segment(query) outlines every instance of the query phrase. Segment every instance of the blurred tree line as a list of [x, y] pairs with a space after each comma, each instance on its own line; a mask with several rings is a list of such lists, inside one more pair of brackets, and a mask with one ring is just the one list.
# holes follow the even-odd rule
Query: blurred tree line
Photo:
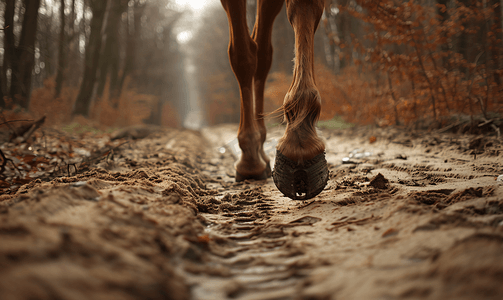
[[[168, 0], [0, 0], [0, 106], [7, 108], [19, 107], [39, 112], [60, 110], [68, 115], [81, 115], [99, 119], [111, 125], [132, 120], [161, 124], [179, 125], [178, 112], [187, 97], [184, 55], [194, 55], [191, 59], [197, 69], [193, 77], [186, 80], [196, 80], [208, 124], [239, 121], [239, 89], [229, 64], [227, 53], [229, 37], [226, 15], [218, 2], [207, 7], [194, 23], [201, 24], [192, 34], [192, 38], [181, 45], [176, 38], [176, 26], [187, 13], [176, 10]], [[315, 38], [316, 81], [323, 100], [322, 118], [329, 119], [337, 114], [354, 123], [383, 125], [436, 122], [440, 123], [453, 118], [481, 116], [487, 120], [501, 114], [503, 107], [503, 44], [501, 0], [326, 0], [324, 14]], [[273, 37], [274, 57], [266, 89], [266, 111], [271, 111], [280, 106], [291, 81], [293, 63], [294, 35], [283, 8], [274, 24]], [[248, 0], [248, 19], [250, 30], [253, 25], [257, 1]]]
[[345, 102], [339, 101], [335, 111], [353, 121], [381, 124], [404, 124], [412, 122], [432, 121], [440, 126], [447, 120], [479, 117], [487, 121], [496, 117], [500, 122], [503, 109], [503, 90], [501, 79], [503, 68], [503, 41], [501, 0], [417, 0], [401, 1], [381, 0], [377, 1], [363, 0], [331, 0], [326, 2], [323, 25], [328, 40], [327, 57], [332, 73], [337, 75], [338, 82], [344, 84]]
[[[176, 23], [183, 13], [172, 8], [167, 0], [0, 0], [0, 101], [0, 106], [5, 109], [18, 108], [51, 114], [81, 115], [87, 117], [98, 114], [108, 114], [125, 107], [130, 109], [120, 114], [138, 114], [139, 107], [142, 107], [143, 120], [148, 123], [161, 124], [162, 113], [167, 103], [173, 111], [177, 109], [177, 103], [183, 95], [183, 83], [179, 75], [183, 69], [181, 52], [174, 31]], [[60, 107], [62, 111], [43, 109]], [[114, 118], [121, 119], [122, 115]]]

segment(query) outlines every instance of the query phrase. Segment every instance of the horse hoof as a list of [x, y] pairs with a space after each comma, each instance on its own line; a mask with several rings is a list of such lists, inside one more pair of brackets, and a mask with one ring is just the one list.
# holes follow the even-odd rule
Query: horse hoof
[[320, 193], [326, 186], [328, 179], [328, 167], [324, 152], [311, 159], [300, 164], [291, 160], [277, 151], [275, 165], [272, 175], [274, 182], [279, 190], [286, 196], [294, 200], [306, 200], [314, 197]]
[[271, 164], [267, 163], [266, 168], [261, 174], [257, 175], [242, 175], [237, 171], [236, 170], [235, 181], [238, 182], [246, 180], [265, 180], [270, 177], [271, 177], [271, 170], [270, 165]]

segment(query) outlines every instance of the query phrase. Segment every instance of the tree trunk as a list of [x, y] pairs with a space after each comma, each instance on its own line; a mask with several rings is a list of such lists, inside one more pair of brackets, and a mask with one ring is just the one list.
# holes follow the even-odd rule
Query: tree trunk
[[[117, 85], [118, 87], [118, 75], [120, 51], [119, 44], [119, 31], [122, 14], [127, 7], [127, 2], [116, 0], [112, 2], [112, 3], [108, 18], [107, 18], [105, 46], [100, 59], [99, 76], [99, 81], [97, 91], [97, 97], [102, 97], [107, 80], [109, 80], [110, 99], [113, 100], [118, 98]], [[112, 101], [114, 107], [118, 107], [116, 101]]]
[[14, 57], [10, 57], [12, 73], [11, 82], [10, 95], [17, 105], [23, 108], [28, 109], [31, 90], [32, 71], [34, 63], [35, 44], [35, 40], [37, 28], [38, 12], [40, 5], [40, 0], [25, 0], [25, 12], [23, 18], [21, 33], [18, 46], [15, 49]]
[[[465, 28], [461, 32], [459, 36], [457, 45], [458, 47], [457, 52], [463, 55], [463, 58], [469, 63], [475, 62], [475, 57], [479, 54], [474, 52], [474, 46], [476, 46], [476, 42], [474, 36], [469, 31], [474, 28], [473, 20], [468, 20], [466, 21], [462, 21], [462, 26]], [[468, 8], [472, 8], [473, 4], [471, 0], [460, 0], [458, 3]], [[469, 70], [463, 66], [459, 69], [466, 74]], [[463, 14], [462, 18], [466, 18], [467, 16]], [[482, 36], [482, 32], [479, 32], [478, 35]]]
[[4, 70], [3, 66], [0, 66], [0, 108], [4, 108], [6, 104], [4, 100], [5, 82], [5, 80], [3, 76], [4, 73], [3, 68]]
[[4, 22], [4, 29], [3, 27], [4, 37], [3, 46], [4, 50], [2, 66], [0, 69], [0, 91], [1, 95], [0, 102], [0, 107], [5, 107], [6, 104], [4, 100], [4, 96], [9, 96], [9, 89], [7, 83], [7, 72], [10, 68], [10, 59], [13, 55], [14, 45], [13, 24], [14, 12], [14, 0], [6, 0], [4, 6], [5, 10], [3, 14]]
[[[127, 42], [126, 53], [123, 70], [120, 78], [117, 85], [118, 97], [120, 97], [126, 77], [131, 74], [136, 67], [136, 60], [137, 42], [140, 37], [140, 32], [141, 18], [143, 14], [145, 8], [145, 4], [140, 4], [140, 1], [135, 1], [134, 6], [128, 10], [127, 35]], [[129, 16], [129, 14], [133, 15], [131, 19]]]
[[450, 0], [437, 0], [437, 13], [442, 24], [445, 20], [447, 20], [449, 16], [447, 11], [447, 7]]
[[491, 0], [492, 7], [494, 7], [494, 13], [493, 22], [494, 24], [492, 30], [494, 34], [492, 49], [491, 53], [493, 65], [493, 74], [494, 80], [498, 87], [498, 90], [501, 95], [502, 89], [501, 80], [500, 76], [498, 72], [502, 67], [502, 62], [503, 34], [503, 30], [501, 20], [502, 13], [500, 0]]
[[[445, 21], [449, 18], [449, 16], [447, 10], [447, 6], [449, 2], [449, 0], [437, 0], [437, 13], [441, 26], [444, 26]], [[440, 47], [442, 51], [442, 52], [447, 53], [448, 50], [449, 52], [449, 47], [447, 39], [445, 32], [443, 32], [443, 36], [444, 42], [441, 43]], [[448, 62], [448, 58], [446, 57], [442, 57], [442, 66], [447, 69]]]
[[[80, 20], [78, 25], [75, 24], [77, 16], [76, 7], [76, 0], [72, 0], [71, 6], [71, 10], [68, 22], [68, 30], [66, 38], [66, 44], [68, 45], [66, 59], [66, 66], [67, 70], [72, 70], [72, 72], [66, 72], [65, 81], [67, 86], [78, 86], [80, 79], [81, 70], [82, 56], [79, 50], [79, 44], [81, 33], [79, 29], [81, 25], [79, 24], [86, 23], [82, 20]], [[83, 10], [87, 9], [84, 6]]]
[[2, 72], [2, 79], [6, 80], [4, 81], [5, 91], [5, 96], [10, 96], [10, 86], [8, 86], [8, 80], [7, 73], [10, 69], [12, 75], [12, 60], [15, 56], [15, 49], [14, 26], [15, 0], [6, 0], [5, 7], [4, 16], [4, 56]]
[[[45, 9], [45, 14], [41, 16], [39, 21], [38, 30], [42, 33], [38, 37], [38, 45], [40, 56], [39, 60], [44, 62], [45, 66], [44, 69], [45, 77], [52, 76], [57, 73], [57, 64], [53, 63], [57, 60], [57, 44], [55, 44], [58, 38], [55, 33], [54, 18], [57, 18], [58, 13], [54, 11], [54, 7], [52, 4], [48, 4], [48, 0], [41, 0], [41, 7]], [[38, 75], [42, 76], [42, 72]]]
[[91, 30], [88, 43], [86, 46], [84, 62], [84, 72], [82, 81], [72, 114], [75, 115], [79, 114], [84, 116], [88, 116], [94, 86], [96, 78], [102, 41], [101, 33], [102, 31], [107, 4], [108, 0], [103, 1], [101, 0], [92, 0], [90, 4], [93, 15], [90, 26]]
[[340, 42], [338, 29], [336, 24], [335, 17], [331, 11], [332, 5], [336, 5], [330, 0], [325, 2], [325, 8], [322, 21], [325, 32], [324, 37], [324, 44], [326, 60], [328, 64], [335, 74], [338, 74], [340, 71], [340, 60], [339, 55], [340, 51], [339, 46]]
[[58, 57], [58, 61], [56, 81], [55, 94], [55, 98], [58, 98], [60, 95], [63, 83], [63, 79], [64, 71], [66, 67], [66, 57], [64, 47], [65, 49], [65, 41], [66, 43], [65, 36], [65, 0], [61, 0], [60, 11], [60, 27], [59, 42]]

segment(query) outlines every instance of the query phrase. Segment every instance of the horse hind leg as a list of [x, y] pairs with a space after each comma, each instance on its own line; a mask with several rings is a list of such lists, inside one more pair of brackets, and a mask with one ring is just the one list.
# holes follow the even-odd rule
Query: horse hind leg
[[321, 109], [321, 99], [314, 80], [314, 35], [323, 12], [323, 0], [286, 0], [288, 18], [295, 32], [295, 61], [293, 81], [285, 97], [282, 109], [287, 123], [285, 133], [278, 143], [276, 161], [273, 176], [274, 181], [279, 190], [292, 199], [301, 200], [312, 198], [321, 192], [326, 185], [328, 178], [328, 166], [324, 155], [325, 145], [316, 133], [315, 124], [319, 117]]
[[264, 151], [263, 146], [266, 139], [266, 129], [264, 119], [264, 89], [266, 80], [271, 67], [273, 55], [272, 38], [272, 30], [275, 19], [283, 7], [284, 0], [258, 0], [256, 20], [252, 34], [252, 38], [257, 45], [257, 68], [253, 80], [255, 108], [255, 116], [261, 137], [260, 144], [260, 154], [267, 165], [268, 178], [271, 175], [270, 160]]
[[238, 132], [238, 140], [242, 153], [235, 165], [236, 173], [236, 181], [248, 179], [266, 179], [268, 175], [267, 164], [261, 153], [262, 145], [262, 139], [260, 130], [256, 118], [252, 87], [253, 83], [253, 79], [257, 69], [257, 54], [258, 48], [256, 42], [250, 37], [246, 20], [246, 0], [220, 0], [227, 14], [229, 25], [230, 39], [228, 51], [231, 66], [239, 85], [241, 105], [240, 108], [240, 120]]

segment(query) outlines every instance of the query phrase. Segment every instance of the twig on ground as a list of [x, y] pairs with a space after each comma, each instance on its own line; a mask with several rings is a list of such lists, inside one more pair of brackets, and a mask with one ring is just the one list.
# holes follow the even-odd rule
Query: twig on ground
[[468, 122], [466, 121], [461, 121], [454, 123], [442, 128], [438, 130], [437, 129], [437, 133], [442, 133], [446, 132], [451, 129], [458, 126], [463, 124]]
[[3, 121], [4, 122], [0, 123], [0, 127], [2, 125], [7, 125], [11, 133], [11, 135], [14, 135], [16, 132], [14, 128], [10, 125], [10, 123], [17, 122], [31, 122], [34, 120], [9, 120], [11, 121], [6, 120], [6, 119], [3, 113], [3, 109], [1, 112], [0, 110], [0, 116]]
[[482, 127], [486, 125], [490, 124], [494, 122], [494, 119], [490, 119], [492, 120], [486, 120], [482, 123], [478, 124], [478, 127]]
[[22, 135], [22, 139], [21, 142], [24, 142], [28, 140], [35, 131], [36, 130], [41, 127], [41, 126], [45, 121], [46, 116], [43, 116], [43, 117], [31, 124], [29, 126], [26, 131], [22, 133], [18, 133], [18, 135]]
[[495, 125], [496, 124], [491, 124], [491, 129], [492, 127], [495, 131], [497, 135], [497, 139], [500, 139], [501, 137], [501, 135], [500, 128]]
[[6, 125], [10, 123], [21, 122], [32, 122], [35, 120], [31, 119], [25, 119], [27, 120], [20, 119], [22, 120], [8, 120], [7, 122], [7, 120], [1, 123], [0, 122], [0, 126], [2, 125]]
[[22, 174], [14, 163], [11, 159], [7, 158], [6, 157], [2, 150], [0, 148], [0, 155], [2, 159], [2, 163], [0, 166], [0, 174], [4, 174], [3, 173], [7, 164], [7, 162], [11, 162], [12, 165], [14, 169], [18, 172], [20, 177], [22, 176]]
[[7, 159], [4, 154], [2, 150], [0, 148], [0, 155], [2, 159], [2, 164], [0, 166], [0, 174], [3, 174], [4, 170], [5, 172], [5, 167], [7, 163]]

